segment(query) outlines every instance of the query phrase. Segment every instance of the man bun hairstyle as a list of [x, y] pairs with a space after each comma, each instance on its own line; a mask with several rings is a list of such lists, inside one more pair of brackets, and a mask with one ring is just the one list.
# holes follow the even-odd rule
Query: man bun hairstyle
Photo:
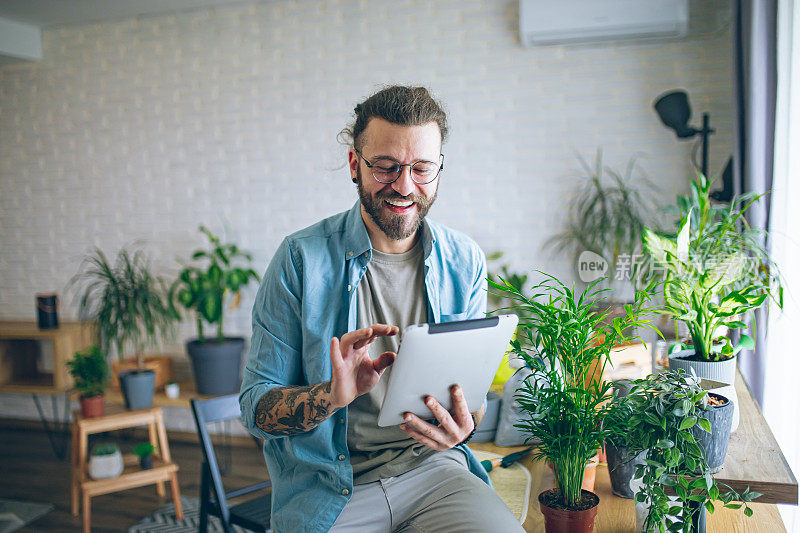
[[360, 150], [364, 143], [363, 133], [367, 126], [370, 119], [374, 117], [381, 118], [391, 123], [406, 126], [417, 126], [436, 121], [444, 144], [448, 131], [446, 114], [441, 104], [434, 99], [426, 88], [422, 87], [399, 86], [395, 85], [385, 87], [354, 107], [355, 119], [351, 124], [340, 132], [340, 139], [344, 139], [345, 144], [350, 144]]

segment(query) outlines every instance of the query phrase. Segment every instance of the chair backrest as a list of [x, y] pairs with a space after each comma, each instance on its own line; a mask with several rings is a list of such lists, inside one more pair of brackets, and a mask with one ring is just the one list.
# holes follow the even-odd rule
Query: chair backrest
[[[208, 431], [207, 424], [234, 418], [240, 418], [241, 412], [237, 394], [229, 395], [206, 400], [192, 399], [191, 405], [205, 461], [203, 476], [210, 476], [211, 486], [222, 520], [227, 524], [230, 520], [230, 515], [226, 499], [269, 487], [271, 483], [265, 482], [231, 492], [226, 494], [223, 487], [222, 480], [211, 437]], [[207, 494], [201, 494], [201, 498], [207, 498]]]

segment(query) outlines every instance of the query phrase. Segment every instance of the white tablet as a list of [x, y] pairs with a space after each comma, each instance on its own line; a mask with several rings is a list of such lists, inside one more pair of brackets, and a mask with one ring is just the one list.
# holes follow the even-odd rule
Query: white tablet
[[457, 384], [462, 388], [470, 411], [477, 411], [483, 402], [518, 322], [518, 317], [512, 314], [486, 318], [435, 324], [414, 325], [405, 329], [396, 359], [392, 366], [385, 395], [378, 418], [378, 427], [402, 424], [404, 412], [411, 412], [426, 420], [433, 416], [423, 399], [430, 395], [452, 412], [450, 387]]

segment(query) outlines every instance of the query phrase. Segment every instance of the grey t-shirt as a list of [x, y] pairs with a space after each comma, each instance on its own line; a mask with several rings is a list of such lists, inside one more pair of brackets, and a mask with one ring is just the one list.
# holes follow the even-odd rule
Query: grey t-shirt
[[[407, 326], [427, 322], [427, 301], [425, 292], [422, 247], [419, 241], [412, 249], [402, 254], [387, 254], [372, 249], [372, 259], [357, 289], [357, 327], [361, 328], [380, 323], [399, 326], [401, 334]], [[414, 468], [435, 451], [410, 438], [396, 426], [377, 427], [377, 417], [385, 394], [391, 366], [384, 373], [378, 383], [370, 392], [359, 397], [349, 406], [347, 440], [354, 477], [354, 483], [359, 484], [402, 474]], [[387, 351], [397, 352], [400, 342], [399, 336], [379, 337], [370, 345], [369, 352], [372, 359]]]

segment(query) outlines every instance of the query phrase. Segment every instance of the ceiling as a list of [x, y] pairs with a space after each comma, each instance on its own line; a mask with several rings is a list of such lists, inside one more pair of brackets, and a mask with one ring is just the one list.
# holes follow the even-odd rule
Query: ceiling
[[92, 23], [101, 21], [145, 15], [162, 14], [186, 10], [245, 3], [244, 0], [0, 0], [0, 18], [44, 28], [63, 25]]

